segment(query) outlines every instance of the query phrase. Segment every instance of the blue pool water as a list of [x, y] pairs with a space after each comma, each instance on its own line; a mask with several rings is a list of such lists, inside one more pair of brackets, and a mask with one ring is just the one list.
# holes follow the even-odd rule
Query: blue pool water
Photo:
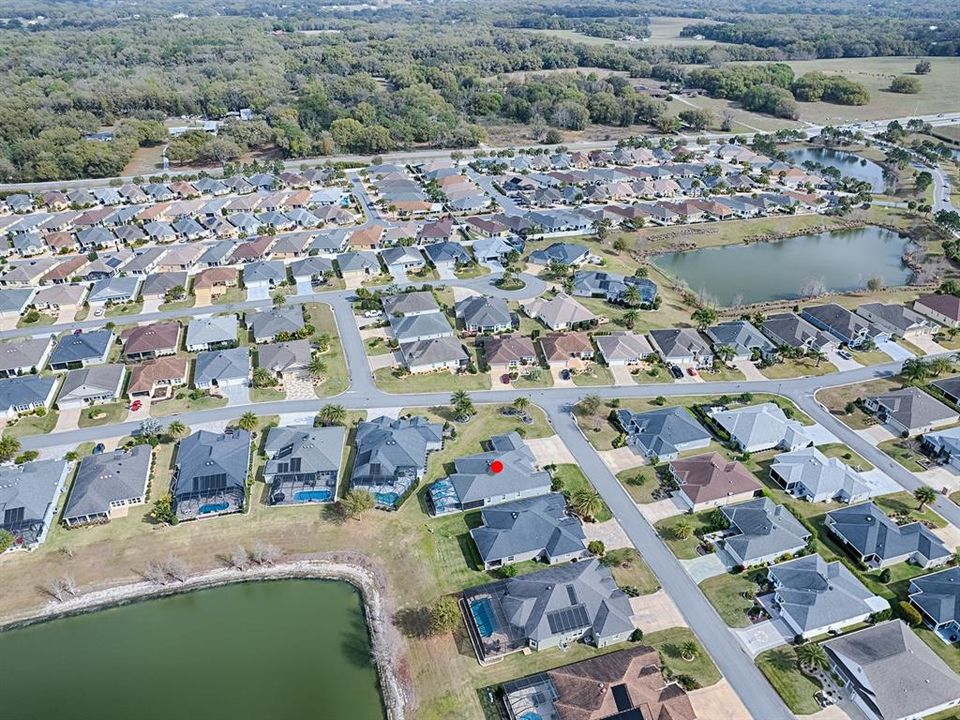
[[396, 493], [375, 493], [375, 500], [379, 505], [384, 506], [395, 507], [400, 496]]
[[229, 504], [225, 502], [221, 502], [219, 503], [212, 503], [203, 505], [197, 510], [199, 515], [207, 514], [221, 512], [229, 508]]
[[294, 500], [297, 502], [322, 502], [329, 501], [332, 496], [331, 490], [311, 490], [309, 491], [300, 491], [294, 494]]
[[471, 612], [480, 635], [485, 638], [490, 637], [496, 628], [496, 623], [492, 609], [488, 599], [481, 599], [470, 602]]
[[541, 720], [540, 716], [536, 713], [531, 711], [527, 712], [520, 716], [518, 720]]

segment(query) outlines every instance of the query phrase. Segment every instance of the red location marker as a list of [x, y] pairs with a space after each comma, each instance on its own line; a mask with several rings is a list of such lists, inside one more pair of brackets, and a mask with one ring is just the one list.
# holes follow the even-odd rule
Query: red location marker
[[494, 474], [498, 474], [503, 471], [504, 467], [502, 461], [498, 460], [494, 460], [490, 463], [489, 470]]

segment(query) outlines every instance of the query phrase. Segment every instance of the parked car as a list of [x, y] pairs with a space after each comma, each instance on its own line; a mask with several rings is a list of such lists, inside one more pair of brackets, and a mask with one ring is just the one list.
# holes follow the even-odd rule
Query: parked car
[[690, 368], [687, 368], [687, 374], [695, 378], [698, 374], [696, 369], [692, 367], [688, 367]]
[[676, 379], [681, 379], [683, 376], [683, 372], [678, 366], [674, 365], [670, 365], [669, 370], [672, 376]]
[[103, 453], [105, 449], [105, 445], [102, 443], [97, 443], [92, 452], [92, 454], [99, 454]]
[[852, 359], [852, 355], [847, 351], [842, 349], [838, 349], [840, 350], [837, 350], [837, 354], [842, 358], [847, 360], [851, 360]]
[[570, 380], [571, 376], [570, 370], [564, 369], [560, 371], [560, 378], [565, 381]]
[[363, 318], [375, 318], [380, 316], [381, 312], [377, 310], [368, 310], [363, 313]]

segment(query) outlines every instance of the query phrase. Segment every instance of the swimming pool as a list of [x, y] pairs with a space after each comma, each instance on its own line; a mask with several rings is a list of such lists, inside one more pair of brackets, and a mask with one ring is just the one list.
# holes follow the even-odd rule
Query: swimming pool
[[331, 500], [332, 494], [330, 490], [311, 490], [309, 491], [300, 491], [294, 494], [294, 502], [323, 502]]
[[489, 600], [484, 598], [472, 601], [470, 604], [471, 611], [478, 631], [482, 637], [486, 638], [491, 636], [497, 627], [494, 613]]
[[198, 510], [199, 515], [209, 514], [221, 512], [228, 509], [229, 504], [225, 502], [221, 502], [217, 503], [212, 503], [201, 505]]
[[389, 493], [375, 493], [375, 499], [377, 503], [382, 506], [395, 507], [400, 496], [396, 493], [389, 492]]
[[535, 712], [530, 711], [523, 714], [523, 715], [519, 716], [518, 720], [541, 720], [540, 715]]

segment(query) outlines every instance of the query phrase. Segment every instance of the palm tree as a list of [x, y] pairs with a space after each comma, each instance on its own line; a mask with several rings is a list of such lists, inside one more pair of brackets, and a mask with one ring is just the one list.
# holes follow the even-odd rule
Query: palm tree
[[686, 519], [681, 519], [673, 526], [673, 533], [676, 538], [680, 540], [685, 540], [689, 538], [693, 535], [693, 525]]
[[258, 417], [255, 413], [247, 411], [243, 414], [238, 421], [237, 424], [240, 429], [251, 432], [258, 426]]
[[912, 358], [904, 361], [901, 372], [902, 377], [910, 384], [921, 384], [929, 378], [931, 371], [930, 365], [924, 360], [920, 358]]
[[11, 460], [20, 452], [21, 444], [17, 438], [5, 434], [0, 440], [0, 461], [7, 461]]
[[326, 364], [318, 357], [313, 357], [307, 367], [307, 370], [311, 377], [318, 380], [326, 375], [327, 368]]
[[639, 318], [639, 314], [637, 310], [631, 309], [624, 313], [622, 317], [623, 324], [629, 329], [633, 329], [635, 327], [636, 323]]
[[717, 312], [711, 308], [703, 307], [704, 308], [699, 308], [693, 312], [691, 317], [699, 330], [704, 330], [711, 325], [715, 323], [717, 319]]
[[820, 367], [822, 361], [826, 360], [827, 358], [826, 354], [820, 349], [812, 349], [807, 352], [807, 356], [811, 358], [815, 359], [816, 363], [815, 367], [818, 368]]
[[184, 423], [179, 420], [172, 420], [167, 427], [167, 431], [172, 437], [176, 438], [181, 436], [186, 433], [187, 429]]
[[336, 425], [342, 425], [346, 418], [347, 413], [344, 407], [340, 405], [327, 404], [322, 407], [318, 414], [318, 417], [323, 425], [327, 426]]
[[814, 670], [818, 669], [825, 670], [829, 667], [829, 662], [827, 654], [821, 645], [817, 643], [808, 643], [798, 647], [795, 652], [800, 665]]
[[461, 389], [454, 392], [450, 401], [453, 409], [456, 416], [469, 416], [475, 414], [475, 409], [471, 399], [466, 391]]
[[316, 337], [315, 341], [320, 352], [327, 352], [330, 348], [332, 341], [331, 335], [327, 333], [322, 333]]
[[926, 485], [922, 485], [914, 491], [914, 498], [919, 502], [917, 511], [922, 511], [926, 505], [935, 501], [937, 497], [936, 491], [932, 488]]
[[696, 658], [700, 651], [698, 644], [691, 640], [689, 640], [682, 643], [679, 647], [679, 651], [683, 659], [691, 663]]
[[266, 367], [258, 367], [253, 370], [252, 377], [252, 383], [255, 388], [266, 388], [277, 384], [273, 375]]
[[735, 352], [734, 348], [728, 345], [720, 345], [714, 348], [714, 356], [722, 363], [727, 363], [735, 356]]
[[287, 301], [286, 295], [282, 293], [278, 293], [273, 296], [273, 305], [276, 307], [281, 307], [285, 305]]
[[584, 518], [590, 520], [594, 520], [603, 511], [604, 505], [603, 501], [599, 494], [591, 488], [581, 488], [573, 492], [569, 500], [571, 508], [579, 515]]
[[530, 403], [529, 399], [525, 396], [518, 396], [513, 403], [514, 408], [518, 411], [523, 412], [529, 407]]
[[939, 376], [944, 373], [950, 372], [953, 368], [953, 363], [950, 357], [940, 356], [930, 360], [928, 366], [932, 375]]
[[641, 305], [643, 301], [642, 295], [639, 289], [634, 285], [630, 285], [623, 293], [621, 296], [622, 303], [630, 307], [637, 307]]

